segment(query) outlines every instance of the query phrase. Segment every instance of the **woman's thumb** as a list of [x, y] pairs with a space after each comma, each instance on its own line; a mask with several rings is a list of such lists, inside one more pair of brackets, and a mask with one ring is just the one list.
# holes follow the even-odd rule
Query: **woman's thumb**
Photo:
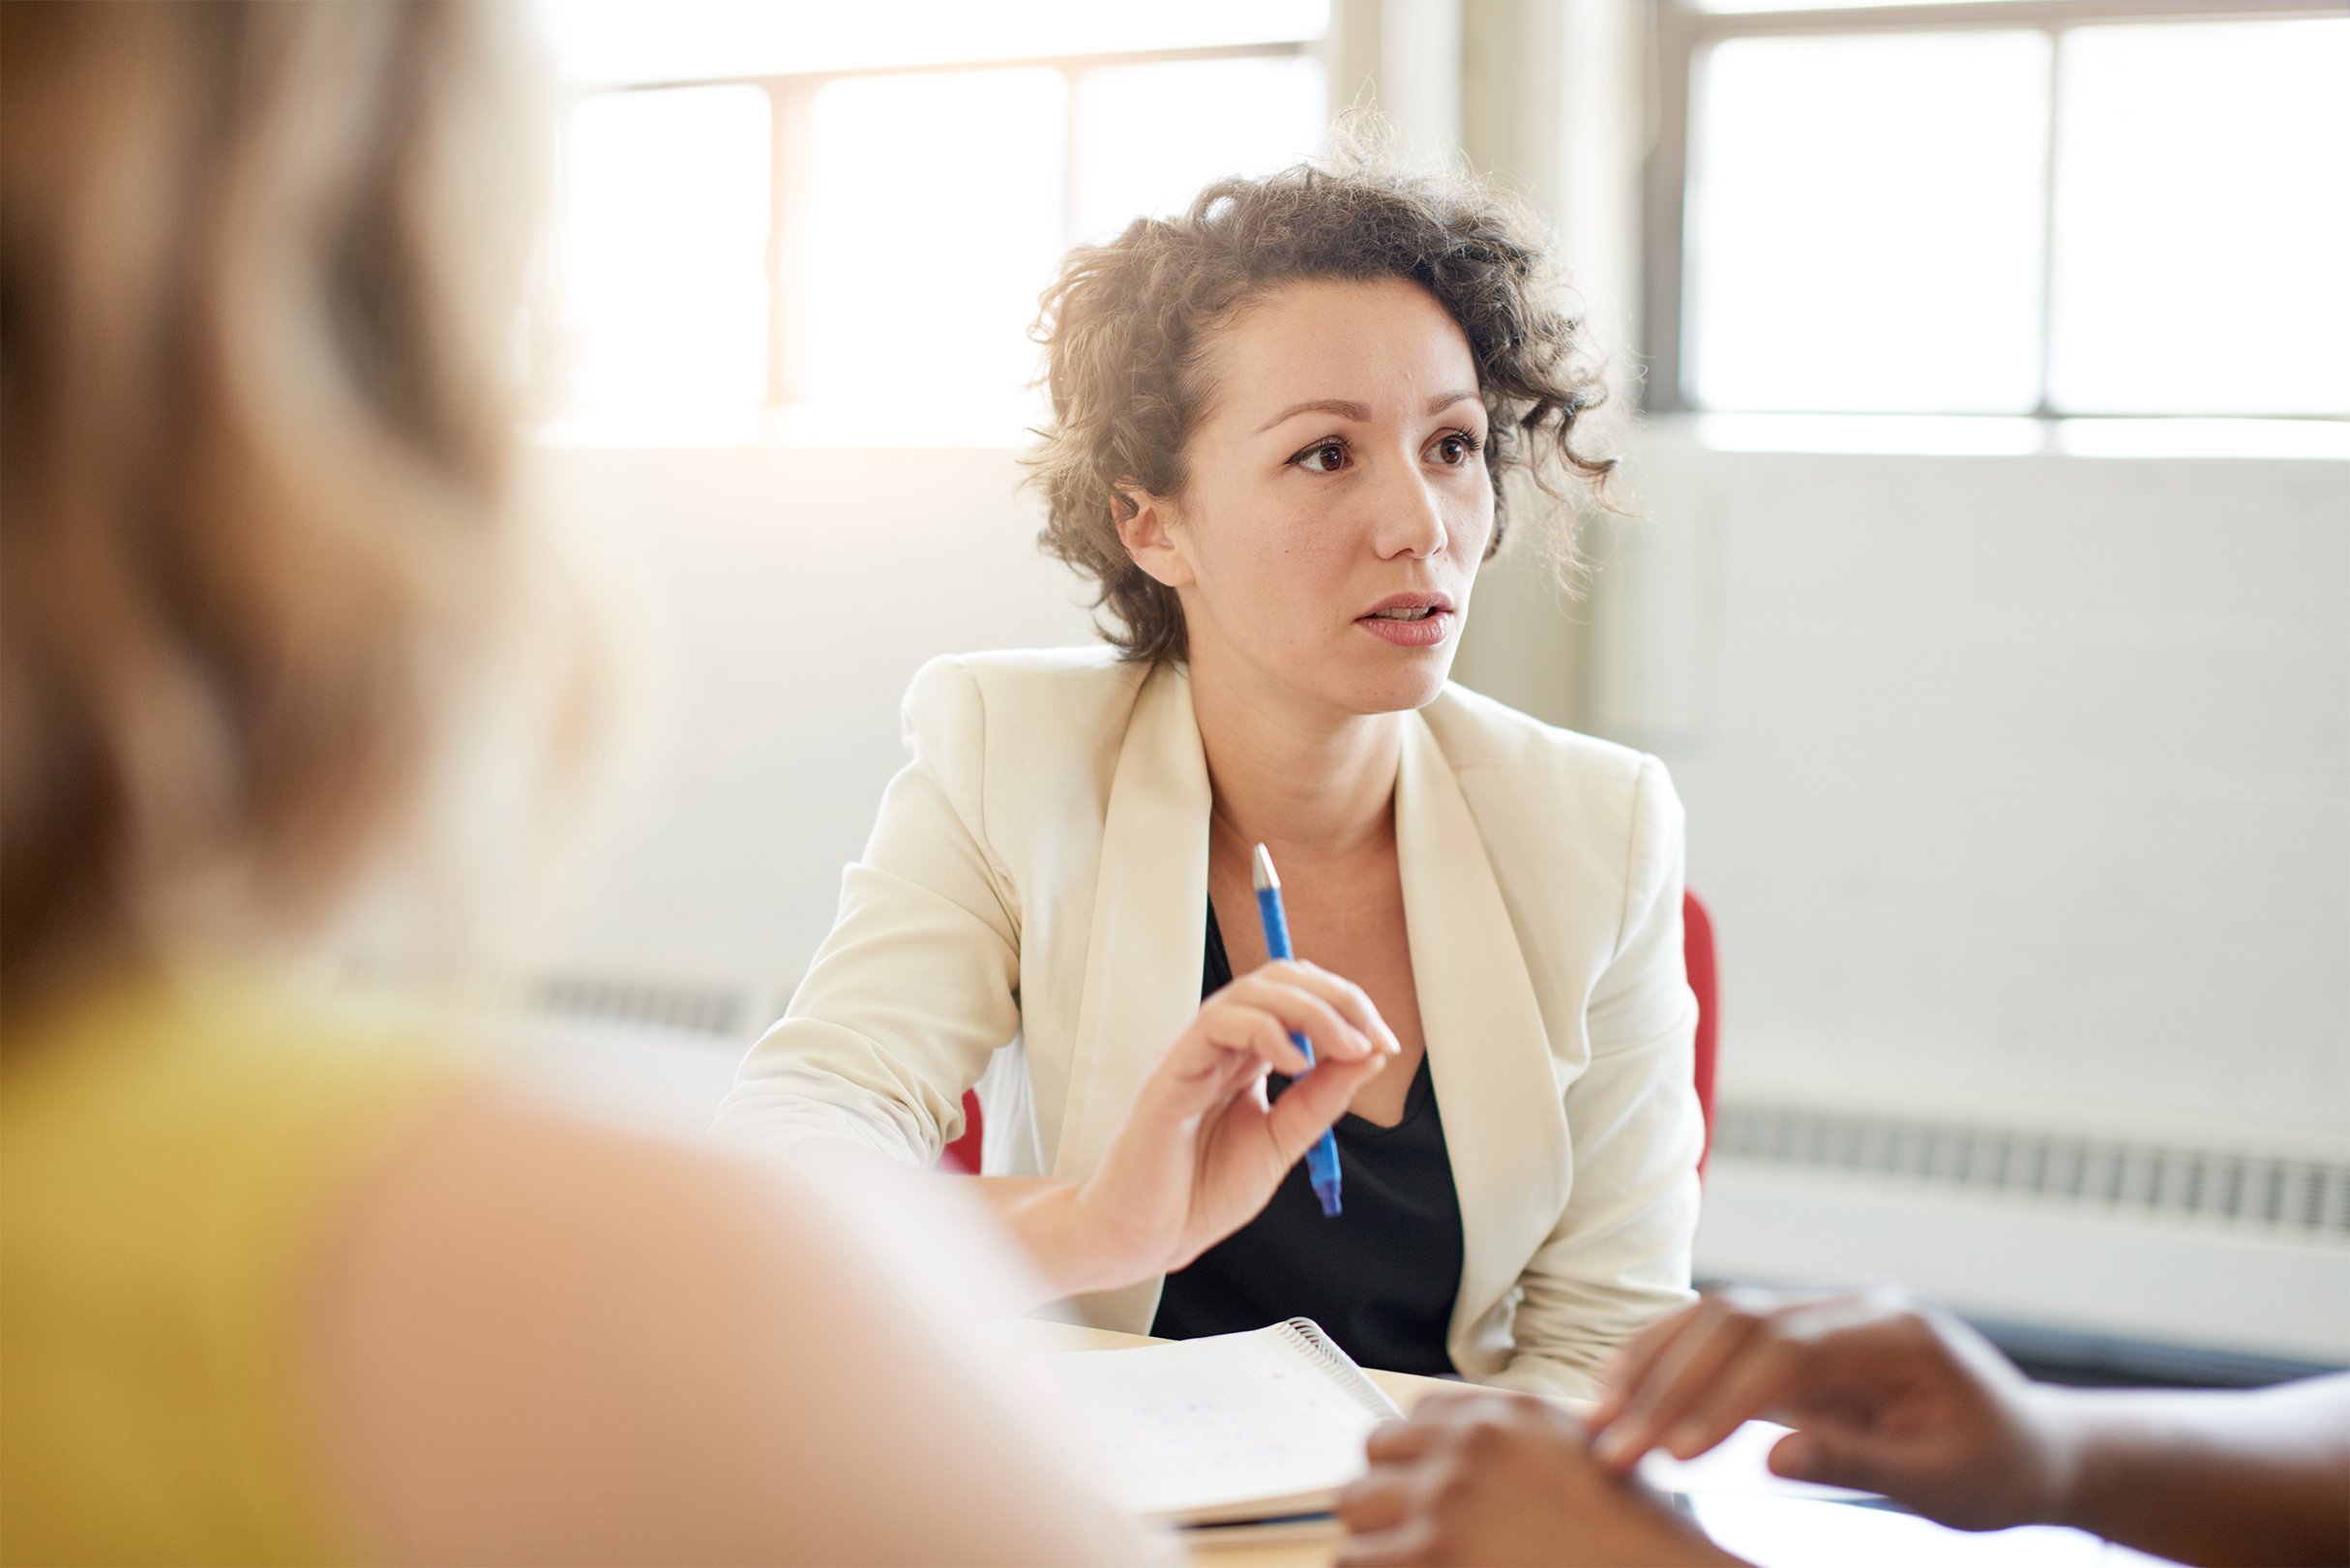
[[1797, 1430], [1778, 1440], [1769, 1454], [1768, 1467], [1782, 1478], [1872, 1492], [1883, 1490], [1870, 1482], [1871, 1468], [1860, 1455], [1814, 1431]]
[[1304, 1076], [1293, 1080], [1271, 1107], [1268, 1118], [1277, 1147], [1290, 1159], [1302, 1157], [1306, 1149], [1343, 1113], [1363, 1082], [1384, 1067], [1387, 1057], [1376, 1054], [1355, 1062], [1325, 1061]]

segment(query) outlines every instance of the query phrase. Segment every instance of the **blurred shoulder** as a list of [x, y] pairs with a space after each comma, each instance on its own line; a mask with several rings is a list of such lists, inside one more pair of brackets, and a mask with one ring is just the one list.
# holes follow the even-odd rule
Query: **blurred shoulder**
[[[960, 1550], [1003, 1562], [1130, 1560], [1133, 1541], [1105, 1511], [1086, 1502], [953, 1349], [918, 1275], [883, 1269], [837, 1201], [796, 1170], [589, 1123], [492, 1086], [452, 1102], [386, 1162], [338, 1226], [319, 1299], [326, 1447], [378, 1554], [395, 1561], [947, 1561]], [[890, 1512], [889, 1475], [919, 1474], [936, 1509]]]
[[[435, 1114], [416, 1125], [357, 1193], [346, 1217], [342, 1261], [395, 1289], [360, 1290], [356, 1299], [375, 1306], [409, 1293], [432, 1294], [461, 1281], [477, 1302], [550, 1306], [570, 1269], [549, 1264], [602, 1258], [634, 1273], [647, 1256], [666, 1255], [685, 1271], [657, 1273], [671, 1286], [735, 1255], [728, 1240], [792, 1226], [796, 1205], [787, 1185], [748, 1179], [737, 1162], [709, 1150], [602, 1125], [545, 1105], [495, 1080], [484, 1080], [445, 1101]], [[566, 1310], [580, 1317], [628, 1305], [607, 1295], [596, 1304], [570, 1301]]]

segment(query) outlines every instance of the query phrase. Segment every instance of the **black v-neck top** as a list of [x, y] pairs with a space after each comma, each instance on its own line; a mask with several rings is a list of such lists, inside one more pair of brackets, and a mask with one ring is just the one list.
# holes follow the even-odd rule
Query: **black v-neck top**
[[[1423, 1055], [1397, 1126], [1386, 1129], [1349, 1112], [1334, 1127], [1343, 1180], [1342, 1214], [1324, 1218], [1300, 1160], [1258, 1217], [1167, 1280], [1151, 1332], [1177, 1340], [1250, 1330], [1293, 1317], [1312, 1317], [1361, 1366], [1430, 1376], [1455, 1375], [1445, 1343], [1465, 1256], [1461, 1216], [1430, 1070]], [[1231, 983], [1231, 968], [1212, 904], [1207, 912], [1202, 997]], [[1278, 1097], [1290, 1080], [1273, 1073], [1267, 1094]]]

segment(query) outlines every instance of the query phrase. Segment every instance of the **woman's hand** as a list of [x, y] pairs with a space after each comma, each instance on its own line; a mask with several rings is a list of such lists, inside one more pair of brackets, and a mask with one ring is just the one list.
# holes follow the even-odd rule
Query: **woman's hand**
[[1342, 1568], [1396, 1564], [1736, 1564], [1689, 1523], [1632, 1480], [1610, 1473], [1591, 1457], [1584, 1425], [1564, 1409], [1530, 1396], [1481, 1392], [1434, 1394], [1419, 1404], [1410, 1421], [1381, 1427], [1369, 1438], [1370, 1472], [1341, 1494], [1337, 1513], [1350, 1533], [1337, 1557]]
[[[1258, 1214], [1309, 1146], [1343, 1113], [1358, 1087], [1401, 1050], [1399, 1045], [1362, 990], [1301, 960], [1268, 962], [1211, 995], [1147, 1076], [1099, 1168], [1080, 1182], [1042, 1182], [1002, 1194], [1005, 1216], [1056, 1287], [1070, 1293], [1108, 1289], [1184, 1266]], [[1264, 1079], [1271, 1068], [1294, 1079], [1278, 1100], [1268, 1103]], [[1313, 1068], [1288, 1036], [1303, 1033], [1315, 1048]]]
[[1798, 1428], [1771, 1450], [1770, 1467], [1783, 1476], [1884, 1494], [1941, 1523], [1963, 1528], [1993, 1528], [2047, 1518], [2063, 1486], [2065, 1462], [2041, 1395], [1978, 1333], [1892, 1288], [1823, 1297], [1739, 1288], [1701, 1300], [1633, 1338], [1601, 1374], [1602, 1397], [1592, 1415], [1596, 1454], [1621, 1474], [1657, 1444], [1683, 1459], [1705, 1452], [1750, 1417], [1763, 1416]]

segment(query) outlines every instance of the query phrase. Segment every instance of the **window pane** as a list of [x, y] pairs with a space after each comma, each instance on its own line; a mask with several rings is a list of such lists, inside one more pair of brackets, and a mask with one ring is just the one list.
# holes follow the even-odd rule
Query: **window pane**
[[2038, 336], [2049, 43], [2044, 33], [1999, 32], [1729, 39], [1703, 58], [1693, 84], [1684, 315], [1684, 389], [1701, 407], [1767, 410], [2026, 413], [2038, 402]]
[[558, 261], [565, 313], [562, 417], [554, 434], [633, 443], [738, 441], [750, 435], [765, 394], [767, 298], [765, 253], [770, 197], [768, 99], [758, 87], [716, 87], [602, 95], [580, 104], [571, 117], [565, 204]]
[[2064, 410], [2125, 413], [2350, 413], [2350, 196], [2341, 163], [2350, 141], [2350, 20], [2315, 20], [2087, 27], [2067, 32], [2062, 43], [2050, 401]]
[[1116, 235], [1134, 217], [1180, 211], [1206, 183], [1229, 174], [1264, 174], [1321, 151], [1324, 129], [1326, 89], [1321, 61], [1300, 56], [1134, 65], [1088, 70], [1078, 78], [1072, 238], [1096, 241]]
[[827, 84], [817, 97], [814, 114], [814, 186], [802, 294], [788, 303], [804, 342], [799, 397], [822, 408], [792, 420], [791, 434], [809, 441], [967, 439], [983, 429], [1008, 444], [1019, 440], [1037, 352], [1025, 334], [1062, 249], [1065, 79], [1057, 70], [1020, 70], [845, 79]]

